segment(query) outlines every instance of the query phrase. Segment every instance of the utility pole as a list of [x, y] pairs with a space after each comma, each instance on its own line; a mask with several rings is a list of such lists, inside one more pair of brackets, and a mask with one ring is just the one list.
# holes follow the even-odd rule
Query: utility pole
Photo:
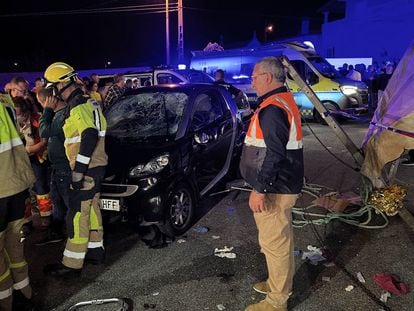
[[166, 65], [169, 65], [170, 63], [170, 46], [169, 29], [169, 0], [166, 0], [166, 37]]
[[183, 7], [182, 0], [178, 0], [178, 62], [179, 64], [183, 62], [184, 58], [184, 47], [183, 28]]

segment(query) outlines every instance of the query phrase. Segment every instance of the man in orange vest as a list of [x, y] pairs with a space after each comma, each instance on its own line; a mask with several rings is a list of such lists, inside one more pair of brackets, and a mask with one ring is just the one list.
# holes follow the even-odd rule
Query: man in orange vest
[[266, 258], [268, 273], [268, 279], [253, 286], [256, 291], [267, 295], [263, 301], [248, 306], [245, 311], [287, 311], [287, 302], [292, 289], [293, 277], [295, 269], [292, 218], [291, 210], [295, 203], [302, 187], [304, 174], [301, 121], [300, 113], [292, 95], [285, 86], [285, 70], [280, 60], [274, 57], [266, 57], [259, 61], [254, 68], [252, 78], [252, 85], [258, 96], [258, 108], [251, 120], [244, 144], [240, 165], [241, 173], [246, 182], [254, 188], [249, 197], [249, 207], [253, 211], [256, 224], [258, 229], [259, 243]]

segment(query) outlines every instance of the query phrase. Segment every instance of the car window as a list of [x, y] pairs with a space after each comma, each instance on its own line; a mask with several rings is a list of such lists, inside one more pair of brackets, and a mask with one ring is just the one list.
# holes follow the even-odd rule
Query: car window
[[122, 98], [106, 112], [107, 126], [107, 131], [108, 135], [123, 139], [130, 139], [139, 140], [153, 137], [168, 136], [175, 136], [182, 118], [185, 108], [188, 103], [188, 95], [182, 92], [170, 91], [163, 92], [150, 92], [126, 96]]
[[157, 74], [157, 83], [160, 84], [178, 84], [183, 82], [183, 81], [174, 75], [173, 75], [169, 73], [161, 73]]
[[211, 92], [205, 92], [207, 93], [202, 93], [197, 96], [194, 101], [193, 114], [192, 119], [193, 127], [197, 128], [204, 125], [209, 124], [213, 122], [222, 116], [224, 111], [223, 106], [222, 98], [217, 93]]

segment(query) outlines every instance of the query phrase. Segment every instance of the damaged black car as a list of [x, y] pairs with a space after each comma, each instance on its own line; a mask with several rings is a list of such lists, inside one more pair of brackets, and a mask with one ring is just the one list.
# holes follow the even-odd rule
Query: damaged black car
[[197, 202], [237, 167], [250, 111], [249, 107], [244, 106], [239, 110], [227, 90], [223, 87], [206, 84], [186, 84], [180, 85], [157, 86], [137, 89], [122, 97], [106, 111], [107, 126], [106, 147], [109, 159], [106, 178], [102, 187], [101, 200], [101, 209], [110, 215], [117, 214], [141, 226], [154, 225], [163, 233], [171, 237], [183, 234], [192, 224]]

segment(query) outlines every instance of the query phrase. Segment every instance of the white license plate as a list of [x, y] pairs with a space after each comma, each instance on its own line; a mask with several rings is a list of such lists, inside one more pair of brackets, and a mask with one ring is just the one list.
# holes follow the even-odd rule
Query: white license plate
[[100, 208], [103, 210], [118, 211], [119, 213], [120, 209], [120, 202], [119, 200], [111, 199], [101, 199], [101, 204]]

